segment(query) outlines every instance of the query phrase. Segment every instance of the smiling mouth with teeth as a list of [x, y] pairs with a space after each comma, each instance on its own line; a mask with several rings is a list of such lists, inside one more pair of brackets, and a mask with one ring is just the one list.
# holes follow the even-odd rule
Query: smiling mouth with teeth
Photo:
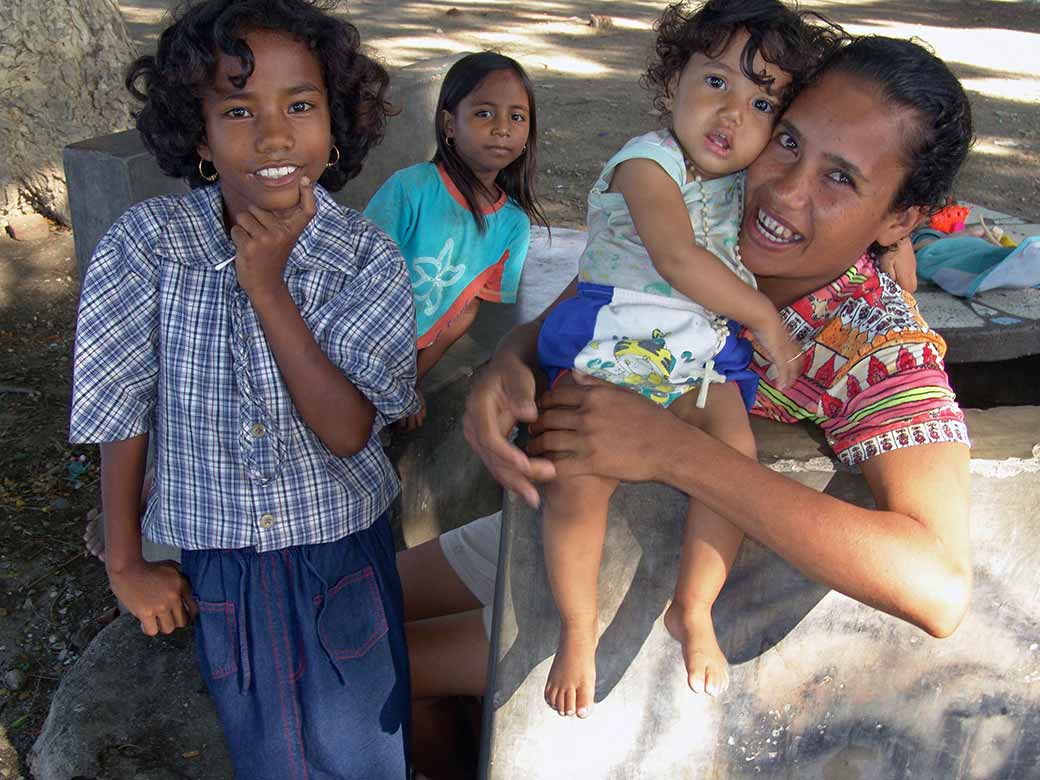
[[264, 178], [273, 179], [277, 179], [289, 175], [297, 170], [297, 166], [281, 166], [283, 167], [271, 168], [265, 168], [257, 171], [257, 175]]
[[802, 235], [789, 229], [774, 219], [768, 216], [765, 212], [760, 209], [757, 216], [756, 224], [761, 235], [768, 240], [774, 243], [781, 244], [788, 244], [800, 241], [803, 237]]

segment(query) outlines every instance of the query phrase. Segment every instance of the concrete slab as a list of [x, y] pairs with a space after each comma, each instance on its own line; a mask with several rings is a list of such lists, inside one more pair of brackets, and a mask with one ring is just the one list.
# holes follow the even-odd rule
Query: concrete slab
[[[976, 556], [976, 588], [972, 611], [954, 636], [942, 641], [808, 580], [762, 546], [747, 541], [714, 612], [720, 640], [733, 665], [731, 689], [717, 702], [687, 690], [679, 648], [660, 622], [674, 585], [685, 497], [656, 485], [624, 485], [614, 498], [600, 582], [600, 621], [604, 629], [597, 657], [597, 704], [589, 720], [562, 719], [544, 705], [542, 692], [557, 638], [558, 620], [545, 577], [537, 515], [513, 499], [508, 499], [492, 647], [491, 694], [486, 701], [485, 778], [745, 778], [1034, 777], [1040, 757], [1040, 635], [1035, 619], [1035, 594], [1040, 587], [1037, 516], [1040, 511], [1040, 408], [1028, 407], [968, 413], [976, 445], [972, 462], [973, 540]], [[869, 507], [871, 500], [860, 479], [819, 455], [820, 445], [800, 428], [768, 425], [755, 431], [764, 458], [793, 479]]]
[[930, 325], [943, 335], [948, 347], [946, 358], [948, 364], [999, 361], [1040, 354], [1040, 289], [996, 289], [980, 293], [971, 299], [957, 298], [924, 281], [915, 294], [921, 312]]

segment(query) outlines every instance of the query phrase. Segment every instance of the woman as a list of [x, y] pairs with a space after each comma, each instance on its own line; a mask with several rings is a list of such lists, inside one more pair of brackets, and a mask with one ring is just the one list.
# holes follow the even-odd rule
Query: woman
[[[972, 140], [970, 107], [961, 86], [941, 61], [911, 42], [871, 37], [859, 39], [838, 52], [782, 116], [770, 145], [748, 170], [741, 247], [742, 259], [809, 352], [804, 375], [788, 396], [770, 385], [763, 359], [754, 364], [763, 380], [753, 413], [781, 420], [812, 419], [821, 425], [839, 459], [859, 467], [876, 500], [877, 510], [863, 509], [792, 482], [686, 425], [630, 392], [590, 380], [549, 393], [536, 408], [535, 344], [542, 318], [510, 332], [470, 393], [464, 423], [468, 441], [501, 484], [537, 506], [536, 482], [591, 472], [625, 481], [662, 481], [700, 500], [818, 582], [943, 637], [953, 632], [966, 611], [972, 583], [968, 522], [968, 443], [964, 423], [941, 365], [945, 343], [924, 324], [913, 303], [886, 277], [877, 273], [871, 256], [904, 238], [921, 217], [942, 205]], [[498, 532], [493, 517], [464, 532], [479, 539], [471, 545], [457, 531], [399, 556], [407, 612], [430, 619], [410, 625], [409, 641], [416, 697], [483, 693], [488, 646], [479, 607], [490, 599], [475, 575], [497, 547], [478, 540]], [[532, 423], [527, 455], [506, 439], [516, 422]], [[630, 443], [625, 452], [609, 445], [620, 436]], [[426, 726], [417, 707], [416, 740]]]

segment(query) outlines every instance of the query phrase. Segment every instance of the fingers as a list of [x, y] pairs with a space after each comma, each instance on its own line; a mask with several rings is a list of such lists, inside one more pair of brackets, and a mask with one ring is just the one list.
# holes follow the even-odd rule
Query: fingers
[[589, 392], [589, 387], [567, 383], [558, 385], [553, 389], [544, 393], [539, 400], [543, 416], [547, 410], [558, 407], [580, 407]]
[[182, 576], [181, 595], [181, 602], [187, 613], [188, 622], [193, 622], [197, 619], [198, 613], [198, 608], [194, 598], [190, 584], [187, 579]]
[[301, 222], [300, 227], [301, 231], [316, 213], [316, 206], [313, 185], [309, 178], [305, 176], [300, 178], [300, 198], [298, 207], [291, 220], [293, 222]]
[[256, 240], [267, 228], [267, 224], [260, 218], [266, 213], [254, 206], [236, 216], [236, 224], [232, 231], [232, 238], [236, 228], [248, 238]]
[[156, 636], [159, 632], [160, 628], [157, 620], [153, 615], [140, 618], [141, 631], [148, 636]]
[[584, 437], [572, 430], [549, 430], [529, 440], [528, 445], [528, 452], [532, 455], [547, 457], [558, 457], [576, 453], [579, 445]]
[[573, 371], [572, 376], [577, 384], [587, 386], [596, 386], [611, 387], [612, 385], [608, 382], [604, 380], [579, 371]]
[[[557, 430], [578, 431], [581, 426], [581, 415], [574, 406], [562, 406], [546, 408], [535, 422], [530, 425], [529, 430], [532, 437], [540, 436], [547, 431]], [[532, 441], [528, 441], [528, 454], [539, 454], [530, 447]]]

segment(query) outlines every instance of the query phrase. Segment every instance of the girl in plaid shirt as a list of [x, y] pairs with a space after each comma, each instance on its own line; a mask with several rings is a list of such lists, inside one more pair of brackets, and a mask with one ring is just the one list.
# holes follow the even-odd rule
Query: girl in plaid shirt
[[[79, 312], [70, 439], [101, 443], [107, 567], [113, 591], [150, 636], [195, 622], [200, 666], [218, 709], [238, 776], [252, 778], [404, 777], [409, 689], [400, 588], [386, 511], [399, 486], [375, 436], [380, 427], [415, 411], [415, 321], [407, 272], [396, 246], [361, 216], [339, 206], [327, 195], [358, 173], [369, 148], [380, 140], [386, 119], [386, 72], [361, 52], [357, 30], [304, 0], [210, 0], [192, 5], [163, 33], [156, 53], [132, 64], [127, 85], [143, 103], [137, 127], [165, 173], [190, 180], [190, 194], [152, 199], [131, 208], [102, 239], [87, 273]], [[182, 565], [145, 562], [141, 556], [141, 532], [154, 541], [183, 548]], [[137, 507], [150, 436], [155, 442], [155, 480], [142, 520]]]

